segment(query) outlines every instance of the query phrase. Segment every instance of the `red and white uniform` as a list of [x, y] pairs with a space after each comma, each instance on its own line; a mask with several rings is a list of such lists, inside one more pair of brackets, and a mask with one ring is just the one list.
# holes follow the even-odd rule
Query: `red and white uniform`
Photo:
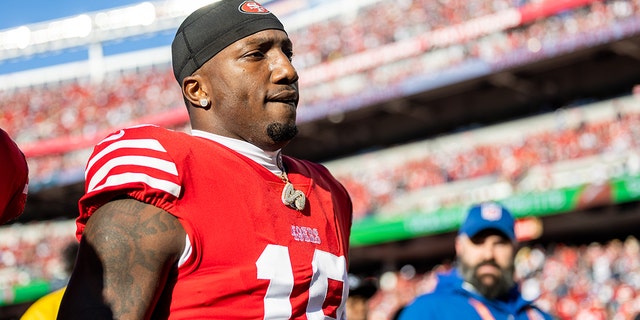
[[0, 128], [0, 224], [2, 224], [16, 218], [23, 213], [25, 206], [27, 196], [28, 182], [28, 166], [24, 155], [17, 145], [5, 131]]
[[351, 223], [351, 203], [345, 188], [321, 165], [288, 157], [283, 157], [289, 179], [296, 189], [304, 192], [308, 201], [303, 211], [298, 211], [283, 204], [281, 199], [284, 182], [268, 169], [245, 156], [203, 136], [193, 136], [152, 126], [141, 126], [118, 131], [98, 144], [88, 162], [86, 173], [86, 194], [79, 202], [78, 234], [79, 238], [87, 220], [96, 209], [117, 195], [126, 195], [165, 210], [178, 217], [188, 235], [191, 251], [187, 259], [181, 262], [172, 295], [170, 319], [345, 319], [344, 307], [348, 292], [347, 275], [348, 242]]

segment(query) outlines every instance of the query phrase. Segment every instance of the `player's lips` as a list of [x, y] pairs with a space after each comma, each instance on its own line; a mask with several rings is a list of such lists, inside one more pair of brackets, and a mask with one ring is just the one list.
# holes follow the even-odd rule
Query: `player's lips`
[[295, 91], [282, 91], [268, 96], [266, 100], [268, 102], [277, 102], [282, 103], [289, 104], [295, 107], [297, 105], [299, 97], [298, 98], [298, 93]]

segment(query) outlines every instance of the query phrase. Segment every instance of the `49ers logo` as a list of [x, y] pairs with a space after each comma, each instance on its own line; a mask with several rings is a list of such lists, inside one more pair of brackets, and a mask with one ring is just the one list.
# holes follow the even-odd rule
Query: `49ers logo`
[[243, 13], [254, 14], [266, 14], [270, 13], [269, 11], [260, 4], [254, 1], [245, 1], [238, 7], [239, 11]]

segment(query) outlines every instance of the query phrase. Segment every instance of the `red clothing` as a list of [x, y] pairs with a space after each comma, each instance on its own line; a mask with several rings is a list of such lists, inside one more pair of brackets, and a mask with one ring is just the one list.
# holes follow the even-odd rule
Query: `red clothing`
[[17, 145], [5, 131], [0, 128], [0, 225], [16, 218], [23, 213], [25, 206], [27, 196], [28, 180], [28, 167], [25, 157]]
[[163, 209], [179, 218], [189, 237], [193, 250], [189, 259], [179, 267], [172, 295], [170, 319], [259, 319], [268, 318], [315, 319], [319, 316], [344, 319], [344, 305], [348, 293], [347, 274], [348, 242], [351, 223], [351, 202], [344, 187], [321, 165], [283, 156], [289, 179], [296, 189], [303, 191], [308, 202], [302, 212], [283, 204], [281, 199], [284, 182], [270, 171], [248, 158], [213, 141], [151, 126], [123, 129], [97, 145], [87, 167], [86, 195], [80, 200], [80, 216], [77, 221], [79, 238], [89, 216], [99, 207], [114, 196], [124, 194]]

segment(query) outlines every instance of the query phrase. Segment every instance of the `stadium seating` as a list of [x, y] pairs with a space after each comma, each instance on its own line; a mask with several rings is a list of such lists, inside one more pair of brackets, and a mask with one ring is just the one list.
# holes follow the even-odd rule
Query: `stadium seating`
[[[415, 209], [425, 212], [445, 206], [464, 204], [474, 199], [452, 196], [451, 187], [506, 182], [513, 193], [559, 187], [552, 174], [586, 166], [614, 153], [625, 154], [625, 173], [639, 173], [638, 155], [629, 151], [640, 147], [640, 98], [628, 96], [601, 102], [591, 102], [503, 125], [517, 126], [521, 134], [505, 140], [500, 126], [457, 133], [392, 149], [372, 152], [326, 163], [353, 196], [355, 220], [375, 215], [400, 215]], [[544, 58], [547, 53], [539, 50], [543, 45], [567, 39], [572, 43], [589, 45], [620, 31], [620, 24], [639, 21], [640, 0], [597, 1], [587, 6], [505, 30], [442, 46], [435, 46], [418, 54], [374, 68], [366, 68], [324, 82], [316, 74], [341, 59], [374, 52], [418, 39], [426, 33], [512, 9], [545, 1], [506, 0], [448, 1], [446, 6], [440, 2], [424, 0], [383, 0], [345, 15], [314, 23], [290, 32], [296, 48], [294, 61], [301, 74], [302, 99], [299, 114], [302, 121], [312, 121], [336, 108], [363, 107], [334, 105], [332, 101], [359, 101], [363, 94], [432, 74], [444, 73], [480, 61], [494, 71]], [[149, 115], [172, 115], [185, 108], [170, 68], [166, 65], [109, 74], [101, 84], [94, 84], [85, 79], [0, 91], [0, 124], [22, 145], [36, 145], [54, 140], [99, 136], [121, 127], [147, 121]], [[518, 262], [526, 293], [540, 296], [541, 305], [564, 319], [582, 318], [581, 311], [601, 314], [604, 319], [627, 319], [640, 310], [639, 242], [633, 237], [626, 240], [588, 246], [527, 247], [520, 251]], [[53, 282], [60, 281], [61, 258], [57, 255], [73, 233], [73, 221], [9, 225], [0, 230], [0, 292], [38, 280]], [[81, 181], [90, 147], [74, 149], [29, 157], [33, 190]], [[410, 276], [400, 270], [392, 275], [395, 285], [383, 288], [371, 301], [372, 319], [386, 319], [407, 301], [433, 286], [433, 272]], [[177, 130], [189, 131], [189, 124], [184, 121], [168, 125]], [[558, 279], [571, 279], [573, 287]], [[585, 182], [579, 177], [574, 177], [574, 184]], [[353, 170], [352, 162], [359, 162], [358, 170]], [[607, 116], [601, 117], [600, 110], [607, 110]], [[451, 267], [443, 265], [433, 271]], [[425, 197], [426, 189], [433, 197]]]
[[[461, 3], [436, 5], [416, 0], [397, 5], [395, 1], [378, 1], [373, 5], [360, 8], [356, 15], [342, 15], [295, 30], [291, 34], [299, 54], [294, 60], [301, 72], [303, 98], [301, 103], [300, 118], [312, 120], [317, 108], [321, 114], [328, 109], [327, 101], [353, 98], [367, 87], [376, 89], [421, 74], [427, 74], [452, 68], [465, 61], [479, 60], [504, 67], [510, 64], [513, 55], [524, 50], [532, 54], [531, 41], [548, 42], [578, 34], [611, 28], [618, 22], [630, 19], [638, 7], [637, 1], [623, 1], [595, 2], [590, 6], [545, 19], [540, 19], [530, 24], [503, 32], [453, 45], [449, 48], [436, 49], [404, 62], [391, 63], [383, 68], [365, 70], [363, 74], [348, 75], [346, 80], [305, 84], [305, 71], [315, 66], [410, 39], [415, 39], [426, 32], [509, 9], [524, 7], [529, 2], [481, 1], [471, 6]], [[113, 129], [141, 122], [146, 115], [168, 113], [185, 108], [169, 68], [164, 66], [107, 75], [102, 84], [93, 84], [81, 78], [69, 83], [59, 83], [0, 92], [0, 123], [22, 146], [64, 137], [73, 138], [104, 135]], [[32, 170], [32, 183], [34, 188], [65, 183], [78, 177], [88, 151], [81, 150], [67, 153], [49, 154], [29, 159]], [[497, 162], [487, 153], [485, 160], [494, 162], [482, 164], [482, 168], [434, 169], [435, 173], [423, 173], [430, 177], [415, 175], [416, 180], [448, 181], [477, 176], [482, 172], [467, 172], [466, 169], [495, 173]], [[331, 36], [347, 30], [353, 34], [328, 41]], [[446, 59], [432, 59], [440, 50], [447, 50]], [[372, 21], [385, 21], [385, 28], [368, 26]], [[403, 12], [411, 12], [410, 19], [400, 18]], [[430, 10], [414, 10], [427, 6]], [[441, 61], [434, 66], [433, 60]], [[317, 58], [306, 58], [315, 54]], [[554, 31], [541, 33], [540, 30]]]

